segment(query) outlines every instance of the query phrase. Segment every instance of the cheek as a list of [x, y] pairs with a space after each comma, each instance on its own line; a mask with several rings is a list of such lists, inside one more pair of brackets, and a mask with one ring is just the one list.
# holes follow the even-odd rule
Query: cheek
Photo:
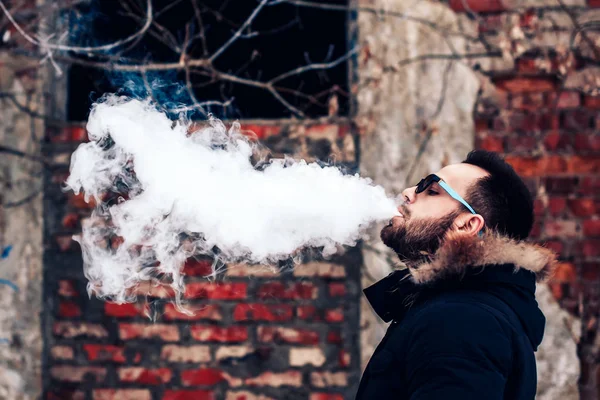
[[453, 211], [456, 205], [454, 200], [445, 196], [429, 196], [421, 202], [417, 201], [411, 208], [411, 218], [439, 218], [449, 214], [449, 213]]

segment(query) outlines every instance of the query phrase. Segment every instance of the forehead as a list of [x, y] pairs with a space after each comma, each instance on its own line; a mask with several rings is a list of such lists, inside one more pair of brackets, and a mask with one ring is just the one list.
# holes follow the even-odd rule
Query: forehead
[[467, 190], [475, 181], [490, 174], [482, 168], [472, 165], [463, 163], [447, 165], [436, 173], [436, 174], [451, 186], [456, 191], [463, 196], [466, 194]]

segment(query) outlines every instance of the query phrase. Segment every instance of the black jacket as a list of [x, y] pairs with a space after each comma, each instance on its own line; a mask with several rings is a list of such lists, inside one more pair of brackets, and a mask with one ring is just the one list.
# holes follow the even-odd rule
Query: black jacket
[[483, 238], [449, 239], [432, 258], [430, 262], [409, 270], [395, 272], [364, 291], [374, 310], [385, 322], [392, 321], [384, 338], [375, 351], [364, 373], [356, 396], [356, 400], [423, 400], [444, 399], [529, 400], [535, 398], [537, 379], [534, 353], [542, 340], [546, 320], [534, 298], [536, 281], [545, 279], [555, 265], [555, 255], [543, 247], [515, 242], [498, 236], [487, 235]]

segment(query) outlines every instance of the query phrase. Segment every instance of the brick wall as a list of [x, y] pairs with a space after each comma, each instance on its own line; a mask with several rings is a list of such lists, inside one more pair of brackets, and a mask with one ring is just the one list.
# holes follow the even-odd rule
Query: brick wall
[[[75, 399], [112, 400], [264, 400], [271, 399], [338, 400], [354, 396], [360, 375], [358, 344], [359, 333], [358, 318], [360, 252], [356, 248], [328, 262], [318, 260], [289, 269], [280, 270], [243, 265], [231, 266], [213, 283], [204, 278], [210, 271], [211, 259], [189, 259], [185, 266], [187, 285], [185, 296], [196, 315], [190, 316], [178, 312], [169, 300], [171, 292], [158, 288], [147, 289], [148, 296], [136, 304], [116, 305], [88, 297], [79, 246], [70, 237], [80, 229], [80, 221], [92, 211], [81, 197], [63, 193], [59, 186], [68, 174], [69, 155], [86, 136], [82, 125], [48, 128], [45, 152], [58, 167], [46, 175], [45, 214], [44, 294], [45, 310], [43, 328], [45, 342], [44, 359], [44, 398], [62, 400]], [[346, 125], [282, 125], [253, 124], [248, 126], [277, 156], [287, 152], [309, 159], [333, 159], [352, 170], [355, 166], [354, 139]]]
[[[536, 220], [532, 233], [532, 240], [544, 244], [559, 253], [561, 262], [550, 286], [552, 293], [562, 307], [583, 320], [582, 337], [578, 348], [582, 374], [580, 385], [582, 398], [598, 398], [600, 377], [598, 366], [598, 347], [595, 343], [598, 330], [600, 279], [600, 125], [600, 97], [588, 94], [580, 87], [569, 85], [570, 76], [576, 75], [596, 64], [578, 51], [566, 70], [559, 71], [561, 61], [550, 57], [551, 67], [547, 67], [548, 53], [532, 47], [515, 59], [513, 67], [485, 70], [495, 88], [493, 106], [484, 100], [475, 108], [476, 147], [503, 153], [508, 161], [526, 180], [535, 196], [535, 212]], [[550, 17], [563, 21], [570, 19], [555, 1], [538, 2], [539, 8], [508, 9], [503, 1], [467, 2], [476, 6], [481, 18], [480, 33], [502, 28], [502, 21], [507, 22], [509, 15], [517, 15], [525, 30], [533, 15], [540, 19], [539, 27]], [[566, 2], [578, 6], [573, 8], [578, 16], [595, 15], [592, 8], [600, 6], [597, 1], [583, 2]], [[551, 33], [557, 39], [572, 32], [563, 27], [545, 32], [547, 36]], [[460, 12], [465, 11], [462, 1], [451, 1], [450, 5]], [[537, 32], [528, 32], [535, 38]]]

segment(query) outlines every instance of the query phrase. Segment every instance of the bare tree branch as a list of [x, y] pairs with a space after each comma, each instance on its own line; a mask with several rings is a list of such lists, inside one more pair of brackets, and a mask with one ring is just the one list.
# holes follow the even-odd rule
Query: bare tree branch
[[50, 38], [41, 38], [35, 39], [23, 30], [21, 26], [16, 22], [2, 0], [0, 0], [0, 8], [19, 33], [28, 41], [46, 51], [55, 50], [68, 51], [82, 53], [102, 52], [109, 51], [128, 43], [134, 40], [145, 33], [148, 29], [153, 21], [152, 4], [152, 0], [147, 0], [147, 4], [146, 21], [140, 30], [126, 38], [114, 42], [109, 44], [98, 46], [68, 46], [49, 43]]
[[269, 0], [261, 0], [259, 4], [244, 23], [226, 43], [214, 53], [209, 59], [211, 65], [222, 53], [226, 51], [228, 47], [232, 45], [240, 36], [243, 31], [251, 24], [262, 9]]

